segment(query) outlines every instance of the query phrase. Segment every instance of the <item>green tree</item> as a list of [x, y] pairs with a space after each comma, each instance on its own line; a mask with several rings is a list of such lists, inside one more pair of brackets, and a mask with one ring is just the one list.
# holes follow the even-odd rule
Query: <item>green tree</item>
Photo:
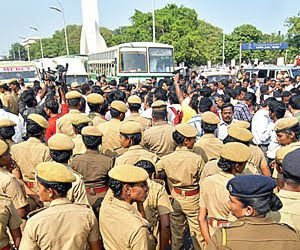
[[286, 21], [286, 26], [288, 27], [287, 36], [289, 44], [289, 52], [288, 57], [291, 63], [292, 62], [293, 62], [295, 58], [295, 56], [299, 54], [300, 52], [300, 12], [296, 15], [298, 16], [289, 17]]
[[19, 43], [13, 43], [9, 51], [9, 55], [8, 59], [11, 60], [28, 60], [27, 52], [25, 48]]

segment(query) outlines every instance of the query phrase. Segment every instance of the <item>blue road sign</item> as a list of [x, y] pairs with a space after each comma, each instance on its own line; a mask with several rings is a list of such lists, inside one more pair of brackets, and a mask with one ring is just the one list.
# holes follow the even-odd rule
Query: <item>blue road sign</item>
[[274, 50], [278, 49], [283, 50], [288, 48], [288, 42], [279, 42], [277, 43], [243, 43], [242, 46], [241, 50]]

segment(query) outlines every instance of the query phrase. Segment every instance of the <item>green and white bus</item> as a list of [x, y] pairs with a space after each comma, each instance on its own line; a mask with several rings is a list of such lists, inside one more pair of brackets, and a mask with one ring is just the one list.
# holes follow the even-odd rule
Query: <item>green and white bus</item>
[[147, 42], [134, 42], [132, 43], [126, 43], [111, 47], [106, 49], [102, 52], [89, 55], [88, 64], [88, 71], [90, 78], [95, 81], [97, 76], [106, 75], [108, 81], [114, 79], [118, 79], [123, 76], [129, 76], [129, 83], [135, 84], [140, 83], [144, 83], [153, 76], [155, 76], [159, 79], [173, 76], [174, 66], [174, 47], [166, 44]]

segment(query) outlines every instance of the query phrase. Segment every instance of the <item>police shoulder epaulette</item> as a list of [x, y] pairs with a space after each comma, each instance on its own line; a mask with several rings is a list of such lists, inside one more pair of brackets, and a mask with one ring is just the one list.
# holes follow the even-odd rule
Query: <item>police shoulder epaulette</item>
[[47, 209], [47, 207], [41, 207], [43, 208], [39, 208], [28, 213], [27, 217], [28, 219], [31, 218], [38, 213]]
[[240, 221], [235, 221], [233, 222], [229, 222], [225, 224], [221, 224], [220, 227], [221, 228], [230, 228], [243, 226], [245, 223], [246, 222]]
[[165, 182], [163, 180], [159, 179], [153, 179], [154, 182], [155, 180], [155, 182], [160, 184], [164, 186], [165, 184]]
[[292, 230], [296, 233], [297, 233], [295, 229], [289, 225], [284, 223], [279, 223], [279, 225], [286, 227]]

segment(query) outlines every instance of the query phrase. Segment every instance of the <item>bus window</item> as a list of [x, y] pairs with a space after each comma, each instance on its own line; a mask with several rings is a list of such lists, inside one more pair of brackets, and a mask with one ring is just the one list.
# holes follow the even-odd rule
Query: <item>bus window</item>
[[258, 78], [266, 78], [267, 76], [267, 70], [259, 70], [258, 73]]
[[270, 70], [269, 75], [270, 78], [275, 78], [275, 70]]
[[120, 51], [120, 72], [137, 72], [135, 73], [143, 72], [147, 72], [146, 53], [146, 48], [121, 48]]
[[161, 72], [169, 73], [173, 72], [173, 50], [170, 48], [149, 48], [150, 71], [150, 73], [154, 73]]

